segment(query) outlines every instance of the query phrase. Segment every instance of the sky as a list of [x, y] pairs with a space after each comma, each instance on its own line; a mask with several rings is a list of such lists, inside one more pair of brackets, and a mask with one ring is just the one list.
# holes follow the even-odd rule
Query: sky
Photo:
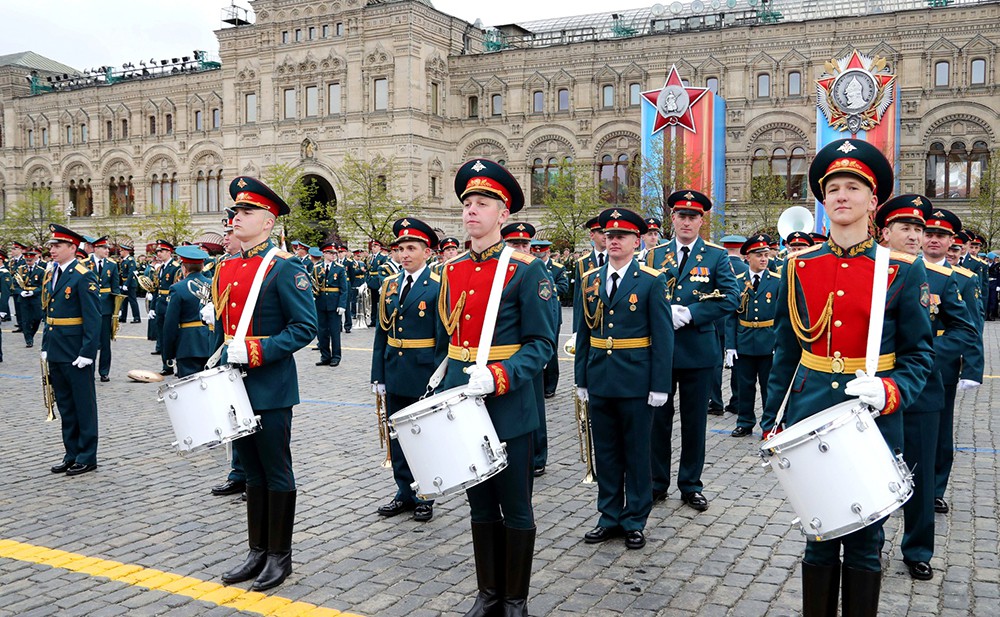
[[[3, 16], [0, 22], [0, 55], [26, 51], [31, 51], [81, 70], [107, 65], [117, 67], [128, 61], [138, 65], [140, 60], [168, 58], [190, 55], [196, 48], [217, 55], [218, 47], [214, 31], [221, 27], [221, 8], [229, 6], [230, 0], [173, 0], [169, 2], [141, 0], [0, 0]], [[438, 10], [473, 23], [478, 17], [486, 25], [491, 25], [644, 7], [648, 4], [639, 0], [622, 2], [590, 0], [549, 0], [541, 3], [529, 0], [508, 0], [504, 2], [471, 2], [467, 0], [431, 0]], [[248, 8], [248, 0], [237, 0], [237, 4]]]

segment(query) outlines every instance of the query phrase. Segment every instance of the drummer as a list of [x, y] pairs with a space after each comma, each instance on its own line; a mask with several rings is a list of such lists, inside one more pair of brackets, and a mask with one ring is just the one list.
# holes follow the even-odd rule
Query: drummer
[[196, 246], [180, 246], [175, 251], [181, 263], [183, 279], [171, 286], [166, 302], [166, 308], [163, 321], [162, 342], [166, 356], [175, 360], [177, 377], [183, 378], [203, 370], [208, 359], [214, 351], [212, 329], [214, 325], [214, 318], [209, 326], [202, 322], [200, 312], [203, 305], [194, 292], [199, 287], [210, 289], [212, 281], [202, 274], [204, 260], [208, 258], [208, 254]]
[[468, 160], [458, 171], [455, 182], [456, 193], [463, 204], [462, 221], [471, 239], [471, 250], [451, 260], [443, 270], [439, 300], [439, 318], [450, 340], [444, 389], [465, 386], [469, 395], [486, 396], [485, 403], [499, 438], [506, 443], [508, 467], [489, 479], [467, 490], [470, 507], [478, 589], [478, 596], [467, 617], [483, 617], [501, 613], [508, 617], [527, 616], [527, 602], [536, 529], [531, 504], [532, 462], [532, 432], [539, 424], [534, 382], [555, 349], [555, 334], [547, 303], [554, 292], [540, 260], [514, 250], [502, 285], [507, 293], [500, 303], [488, 365], [474, 365], [484, 321], [494, 275], [504, 247], [500, 231], [510, 215], [524, 207], [523, 191], [514, 178], [502, 165], [486, 159]]
[[[859, 139], [841, 139], [828, 144], [816, 155], [809, 169], [809, 184], [816, 199], [822, 201], [831, 221], [829, 240], [790, 257], [783, 271], [777, 300], [775, 353], [761, 425], [765, 433], [782, 429], [774, 423], [787, 391], [784, 428], [855, 396], [882, 414], [876, 421], [891, 450], [902, 447], [902, 415], [894, 412], [914, 402], [930, 371], [933, 351], [926, 269], [911, 255], [892, 253], [877, 376], [864, 376], [867, 333], [871, 312], [871, 304], [876, 246], [868, 231], [871, 213], [890, 196], [893, 185], [892, 166], [877, 148]], [[802, 567], [804, 615], [836, 615], [840, 580], [842, 579], [844, 615], [876, 615], [881, 579], [880, 551], [884, 542], [883, 519], [845, 536], [827, 541], [807, 541]]]
[[[371, 380], [375, 394], [385, 397], [387, 415], [391, 415], [418, 401], [425, 394], [427, 384], [436, 367], [446, 358], [448, 341], [444, 330], [438, 327], [438, 300], [441, 278], [427, 267], [426, 263], [437, 243], [437, 235], [429, 225], [418, 219], [409, 217], [397, 220], [393, 226], [403, 270], [383, 281], [377, 313], [379, 326], [375, 332], [371, 369]], [[412, 510], [414, 521], [425, 522], [433, 518], [433, 501], [420, 499], [411, 487], [414, 478], [397, 440], [390, 439], [392, 468], [397, 490], [392, 500], [378, 508], [377, 513], [383, 517], [391, 517]]]

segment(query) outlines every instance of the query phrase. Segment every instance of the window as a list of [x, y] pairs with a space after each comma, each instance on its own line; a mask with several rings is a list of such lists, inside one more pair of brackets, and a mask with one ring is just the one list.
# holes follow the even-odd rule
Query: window
[[387, 190], [387, 177], [384, 175], [378, 175], [376, 178], [376, 186], [380, 193], [384, 194]]
[[431, 184], [430, 189], [430, 193], [431, 197], [439, 197], [439, 178], [435, 176], [430, 177]]
[[49, 145], [49, 141], [48, 132], [47, 128], [42, 128], [41, 130], [42, 146], [47, 146]]
[[212, 129], [219, 129], [221, 126], [221, 109], [215, 107], [212, 111]]
[[949, 84], [949, 78], [950, 64], [946, 61], [940, 61], [935, 63], [935, 87], [947, 87]]
[[289, 43], [289, 32], [287, 31], [283, 31], [281, 36], [282, 38], [282, 43], [285, 44]]
[[111, 140], [113, 139], [113, 124], [111, 120], [106, 121], [106, 139]]
[[117, 178], [111, 177], [109, 182], [108, 189], [109, 208], [111, 213], [115, 215], [130, 215], [134, 214], [134, 191], [131, 176], [127, 178], [121, 176]]
[[637, 83], [630, 83], [629, 86], [629, 106], [639, 106], [641, 101], [641, 85]]
[[203, 120], [202, 111], [198, 110], [194, 114], [194, 118], [195, 130], [199, 131], [203, 130]]
[[172, 114], [165, 114], [165, 134], [169, 135], [173, 135], [173, 119]]
[[69, 201], [72, 205], [71, 216], [75, 216], [79, 217], [90, 216], [93, 214], [93, 192], [90, 184], [90, 180], [76, 179], [71, 179], [69, 185]]
[[783, 148], [778, 147], [773, 151], [771, 159], [771, 173], [779, 184], [779, 190], [783, 189], [785, 199], [800, 199], [807, 195], [807, 170], [805, 150], [801, 147], [793, 147], [789, 153]]
[[801, 87], [801, 73], [795, 71], [788, 73], [788, 96], [801, 96], [802, 92]]
[[127, 139], [129, 136], [129, 127], [127, 119], [122, 119], [121, 122], [121, 135], [120, 135], [122, 139]]
[[985, 141], [975, 141], [972, 150], [968, 150], [965, 142], [957, 141], [951, 145], [950, 150], [946, 152], [943, 142], [933, 142], [928, 153], [926, 175], [926, 195], [936, 198], [953, 199], [963, 199], [977, 196], [989, 161], [990, 152]]
[[80, 127], [81, 139], [81, 143], [87, 143], [89, 137], [88, 124], [81, 124]]
[[[559, 159], [551, 157], [546, 160], [541, 158], [535, 158], [532, 163], [531, 186], [531, 200], [533, 204], [540, 204], [544, 202], [559, 175], [562, 171]], [[567, 164], [573, 162], [569, 156], [564, 159]]]
[[635, 181], [634, 174], [630, 173], [630, 158], [628, 154], [621, 153], [615, 156], [608, 154], [603, 154], [598, 165], [599, 171], [599, 181], [600, 197], [607, 204], [627, 203], [630, 189]]
[[65, 130], [66, 144], [73, 144], [73, 129], [72, 125], [65, 125]]
[[569, 89], [563, 88], [558, 90], [558, 111], [568, 111], [569, 107]]
[[254, 93], [249, 93], [245, 95], [245, 123], [255, 123], [257, 120], [257, 95]]
[[971, 85], [983, 85], [986, 81], [986, 61], [983, 59], [975, 59], [971, 61], [970, 81]]
[[328, 25], [323, 25], [321, 30], [322, 34], [322, 38], [328, 38], [330, 34], [330, 26]]
[[470, 96], [468, 99], [468, 111], [467, 116], [470, 118], [477, 118], [479, 115], [479, 100], [478, 96]]
[[535, 91], [532, 95], [532, 113], [540, 113], [544, 111], [544, 93], [541, 91]]
[[439, 84], [433, 81], [430, 86], [430, 106], [432, 115], [439, 115], [440, 111], [439, 98]]
[[211, 170], [207, 171], [199, 170], [196, 176], [196, 208], [198, 212], [215, 212], [220, 211], [220, 195], [224, 194], [221, 184], [222, 182], [222, 170]]
[[770, 98], [770, 75], [766, 73], [757, 74], [757, 98]]
[[296, 29], [295, 32], [295, 41], [297, 42], [301, 42], [302, 40], [302, 30], [300, 29]]
[[295, 89], [284, 89], [284, 119], [293, 119], [297, 117], [296, 108], [296, 104]]
[[342, 22], [339, 22], [335, 24], [335, 36], [340, 37], [344, 36], [344, 26]]
[[149, 130], [149, 135], [156, 135], [156, 120], [155, 116], [148, 116]]
[[374, 80], [374, 102], [373, 109], [377, 111], [383, 111], [388, 109], [388, 80], [385, 78], [379, 78]]
[[614, 100], [615, 94], [613, 85], [603, 85], [602, 88], [602, 93], [601, 104], [603, 108], [610, 108], [614, 107]]
[[307, 86], [305, 90], [306, 96], [306, 102], [305, 117], [313, 117], [318, 116], [318, 87], [314, 86]]
[[341, 84], [337, 83], [331, 83], [328, 88], [328, 107], [330, 115], [339, 114], [341, 113]]
[[501, 94], [495, 94], [491, 96], [491, 116], [501, 116], [503, 112], [503, 99]]
[[34, 139], [34, 132], [31, 128], [27, 132], [27, 141], [28, 147], [33, 147], [35, 146]]
[[171, 174], [163, 174], [158, 177], [157, 174], [153, 174], [150, 186], [150, 202], [154, 207], [154, 209], [162, 211], [165, 206], [169, 206], [171, 202], [177, 200], [177, 173]]
[[705, 83], [705, 87], [714, 94], [718, 95], [719, 81], [717, 77], [708, 77]]
[[313, 40], [315, 39], [316, 29], [315, 27], [309, 27], [308, 30], [308, 38], [309, 40]]

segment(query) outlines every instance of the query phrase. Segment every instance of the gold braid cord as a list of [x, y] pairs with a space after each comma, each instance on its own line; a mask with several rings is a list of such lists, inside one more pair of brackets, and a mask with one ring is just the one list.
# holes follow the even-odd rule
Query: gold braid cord
[[457, 328], [466, 300], [466, 292], [463, 291], [455, 304], [455, 308], [452, 312], [448, 310], [448, 268], [442, 268], [441, 276], [440, 289], [438, 301], [438, 313], [448, 335], [451, 336]]
[[392, 326], [398, 312], [398, 309], [394, 309], [392, 315], [386, 315], [386, 309], [388, 305], [388, 293], [387, 293], [389, 281], [391, 279], [387, 279], [383, 282], [380, 295], [379, 310], [379, 322], [382, 329], [387, 332], [391, 332]]
[[788, 274], [789, 278], [788, 303], [790, 317], [794, 332], [800, 341], [812, 343], [819, 339], [827, 328], [832, 317], [834, 292], [830, 292], [824, 307], [815, 324], [807, 328], [802, 321], [797, 304], [797, 292], [795, 283], [796, 277], [796, 267], [793, 259], [789, 264]]
[[748, 285], [746, 289], [742, 293], [740, 299], [740, 303], [737, 312], [739, 314], [745, 314], [747, 311], [747, 307], [749, 299], [749, 288], [752, 285]]
[[[599, 296], [600, 282], [599, 278], [594, 280], [593, 285], [584, 287], [582, 291], [582, 306], [585, 322], [590, 330], [600, 330], [603, 320], [603, 304]], [[593, 313], [589, 309], [589, 302], [586, 295], [593, 289], [598, 298]]]
[[223, 313], [230, 294], [230, 289], [229, 285], [220, 295], [219, 290], [219, 283], [221, 267], [214, 268], [212, 283], [212, 299], [215, 310], [217, 320], [221, 319]]

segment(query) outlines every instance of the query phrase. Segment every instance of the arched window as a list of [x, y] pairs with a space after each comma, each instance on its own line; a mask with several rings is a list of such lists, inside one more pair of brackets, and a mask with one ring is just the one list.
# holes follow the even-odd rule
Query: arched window
[[753, 177], [756, 177], [766, 175], [768, 170], [768, 156], [766, 150], [762, 148], [758, 148], [753, 153], [751, 173]]
[[93, 215], [93, 196], [92, 189], [90, 185], [90, 179], [71, 179], [69, 185], [69, 201], [72, 205], [71, 216], [82, 217]]
[[531, 182], [531, 203], [536, 204], [541, 204], [544, 200], [549, 192], [553, 187], [556, 180], [563, 171], [563, 165], [570, 165], [573, 159], [567, 156], [561, 160], [556, 157], [550, 157], [546, 159], [538, 158], [533, 159], [532, 163]]
[[569, 90], [566, 88], [562, 88], [558, 90], [558, 111], [568, 111], [569, 107]]
[[770, 75], [767, 73], [761, 73], [757, 75], [757, 98], [770, 98]]
[[946, 152], [943, 142], [933, 142], [928, 152], [926, 175], [925, 194], [931, 197], [947, 199], [964, 199], [978, 195], [981, 181], [988, 165], [990, 153], [986, 141], [975, 141], [970, 151], [965, 142], [955, 141]]
[[716, 77], [708, 77], [705, 83], [705, 87], [709, 90], [714, 94], [718, 94], [719, 83], [719, 79]]
[[148, 117], [149, 127], [149, 135], [154, 136], [156, 135], [156, 117], [152, 115]]
[[602, 155], [598, 163], [599, 185], [601, 200], [609, 204], [626, 204], [628, 201], [630, 189], [636, 184], [635, 174], [630, 172], [630, 156], [624, 152], [616, 155], [608, 154]]
[[168, 206], [177, 199], [177, 173], [168, 174], [164, 173], [158, 177], [156, 173], [153, 176], [150, 184], [151, 188], [150, 201], [155, 210], [159, 211]]
[[221, 210], [220, 205], [220, 195], [223, 195], [222, 184], [223, 178], [223, 171], [219, 169], [214, 169], [206, 171], [198, 171], [196, 178], [197, 212], [217, 212]]
[[789, 153], [783, 148], [775, 148], [771, 158], [771, 166], [772, 172], [779, 180], [784, 189], [785, 199], [801, 199], [807, 194], [806, 181], [807, 168], [805, 160], [806, 156], [805, 150], [800, 147], [793, 147]]
[[108, 187], [109, 205], [109, 209], [112, 215], [129, 215], [134, 214], [134, 193], [131, 176], [127, 177], [121, 176], [117, 177], [111, 176]]

